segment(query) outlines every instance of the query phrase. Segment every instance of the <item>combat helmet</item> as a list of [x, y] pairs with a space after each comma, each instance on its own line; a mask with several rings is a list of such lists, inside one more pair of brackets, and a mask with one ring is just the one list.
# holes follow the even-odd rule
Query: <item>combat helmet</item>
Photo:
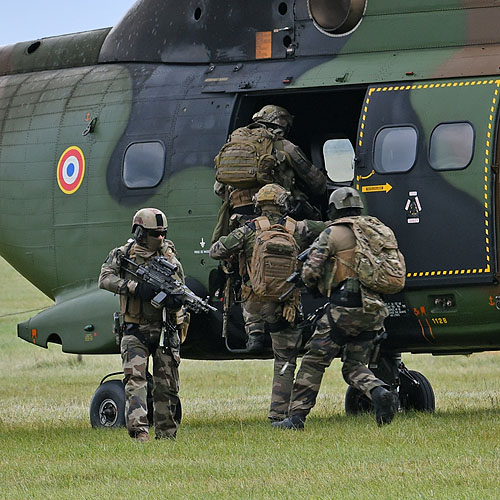
[[349, 187], [341, 187], [332, 192], [329, 199], [329, 208], [332, 204], [336, 210], [350, 208], [359, 208], [363, 210], [364, 206], [358, 191], [353, 188]]
[[167, 233], [168, 225], [167, 218], [163, 212], [157, 209], [153, 208], [142, 208], [134, 214], [132, 225], [132, 230], [133, 234], [139, 226], [145, 229], [150, 230], [154, 230]]
[[260, 188], [253, 198], [254, 204], [257, 210], [262, 210], [263, 206], [271, 207], [274, 206], [278, 207], [279, 211], [283, 213], [287, 210], [289, 202], [290, 193], [281, 186], [277, 184], [267, 184]]
[[252, 122], [261, 122], [276, 125], [282, 128], [286, 131], [290, 129], [293, 123], [293, 116], [284, 108], [279, 106], [273, 105], [266, 105], [259, 111], [255, 113], [252, 117]]

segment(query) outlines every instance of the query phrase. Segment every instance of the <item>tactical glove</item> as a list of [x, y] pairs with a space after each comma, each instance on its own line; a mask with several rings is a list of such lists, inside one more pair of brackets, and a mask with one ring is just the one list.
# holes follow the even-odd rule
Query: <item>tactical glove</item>
[[184, 302], [182, 297], [178, 295], [172, 294], [171, 294], [167, 296], [166, 300], [165, 305], [167, 309], [175, 311], [179, 310], [182, 306]]
[[283, 316], [288, 323], [293, 324], [295, 319], [296, 311], [295, 306], [292, 304], [285, 304], [283, 308]]
[[149, 284], [144, 282], [140, 282], [137, 286], [135, 291], [135, 295], [139, 297], [142, 301], [148, 302], [152, 300], [155, 296], [157, 293], [155, 289]]

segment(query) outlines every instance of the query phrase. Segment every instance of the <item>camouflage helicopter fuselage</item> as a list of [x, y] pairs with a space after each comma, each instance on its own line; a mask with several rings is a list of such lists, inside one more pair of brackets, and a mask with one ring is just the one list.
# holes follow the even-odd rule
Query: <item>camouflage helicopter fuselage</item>
[[[319, 167], [325, 167], [323, 144], [337, 137], [349, 138], [356, 152], [353, 185], [363, 193], [367, 210], [394, 228], [407, 262], [408, 276], [405, 292], [388, 298], [390, 309], [388, 348], [397, 351], [449, 353], [500, 349], [500, 289], [497, 279], [497, 115], [500, 84], [500, 7], [495, 0], [326, 1], [322, 0], [195, 1], [139, 0], [116, 27], [0, 47], [0, 254], [57, 304], [18, 326], [19, 337], [46, 348], [48, 342], [62, 343], [63, 351], [77, 353], [108, 353], [117, 351], [111, 329], [111, 313], [117, 309], [117, 297], [96, 288], [100, 265], [110, 249], [124, 243], [130, 235], [130, 222], [135, 209], [151, 205], [167, 212], [170, 238], [174, 241], [191, 286], [198, 294], [215, 298], [216, 264], [207, 255], [220, 201], [213, 193], [213, 158], [233, 128], [248, 123], [253, 112], [267, 102], [285, 106], [296, 117], [291, 139], [300, 145]], [[197, 358], [230, 358], [220, 336], [221, 314], [195, 319], [182, 355]], [[324, 210], [326, 198], [313, 201]], [[234, 321], [235, 336], [242, 327]]]

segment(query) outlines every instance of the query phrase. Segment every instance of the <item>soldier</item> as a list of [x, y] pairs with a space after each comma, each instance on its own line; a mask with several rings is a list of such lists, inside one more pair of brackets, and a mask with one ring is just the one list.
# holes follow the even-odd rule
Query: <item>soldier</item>
[[[268, 183], [277, 183], [292, 194], [290, 212], [294, 217], [303, 218], [322, 219], [319, 211], [308, 202], [309, 198], [320, 196], [326, 192], [326, 175], [310, 162], [302, 150], [287, 139], [293, 123], [293, 116], [284, 108], [274, 105], [267, 105], [252, 116], [252, 123], [233, 132], [229, 140], [216, 157], [217, 179], [214, 186], [214, 192], [227, 202], [229, 215], [233, 217], [231, 230], [255, 216], [252, 198], [261, 187]], [[264, 172], [251, 179], [246, 177], [245, 165], [254, 175], [256, 170], [247, 157], [248, 149], [244, 146], [238, 149], [242, 144], [248, 142], [261, 145], [269, 143], [269, 152], [260, 151], [257, 145], [257, 153], [262, 157], [267, 156], [271, 163], [261, 162], [257, 169], [263, 168]], [[220, 220], [212, 241], [216, 241], [222, 235], [227, 234]], [[235, 162], [237, 171], [235, 176]]]
[[[167, 218], [161, 211], [153, 208], [143, 208], [136, 213], [131, 227], [135, 238], [125, 245], [112, 250], [102, 266], [99, 278], [99, 287], [120, 295], [121, 314], [124, 320], [121, 348], [126, 399], [126, 419], [129, 435], [141, 442], [149, 441], [147, 409], [147, 368], [149, 356], [153, 358], [153, 413], [156, 439], [165, 438], [175, 439], [178, 425], [175, 415], [179, 401], [178, 395], [179, 387], [178, 367], [180, 360], [178, 338], [169, 339], [169, 348], [158, 348], [162, 329], [162, 310], [152, 307], [151, 300], [156, 293], [149, 284], [135, 282], [120, 270], [120, 259], [125, 256], [141, 265], [147, 264], [156, 256], [163, 256], [178, 267], [176, 279], [185, 282], [182, 267], [176, 256], [175, 247], [171, 241], [165, 239], [167, 231]], [[177, 297], [169, 296], [167, 300], [167, 313], [174, 324], [179, 324], [178, 320], [182, 305]]]
[[[274, 373], [269, 420], [274, 421], [280, 420], [287, 416], [296, 363], [297, 352], [300, 346], [301, 334], [295, 325], [300, 305], [300, 296], [297, 292], [283, 303], [278, 300], [283, 291], [272, 288], [278, 283], [286, 290], [289, 286], [285, 281], [287, 276], [296, 269], [296, 254], [291, 249], [305, 248], [325, 227], [325, 222], [306, 220], [298, 222], [285, 215], [289, 193], [279, 185], [269, 184], [260, 189], [255, 196], [255, 205], [257, 210], [263, 212], [261, 216], [232, 231], [229, 235], [222, 237], [210, 247], [210, 257], [217, 259], [227, 259], [234, 255], [240, 255], [240, 273], [242, 277], [242, 295], [244, 316], [247, 321], [249, 317], [258, 316], [266, 322], [270, 333], [274, 355]], [[288, 239], [288, 243], [281, 241], [282, 249], [279, 256], [273, 257], [266, 253], [258, 254], [256, 248], [264, 248], [265, 234], [277, 229], [283, 239]], [[275, 273], [271, 280], [267, 277], [259, 279], [260, 274], [255, 268], [259, 262], [264, 263], [263, 267]], [[285, 366], [284, 373], [279, 373]], [[264, 265], [269, 261], [269, 266]], [[273, 280], [273, 284], [268, 283]]]
[[[396, 409], [395, 399], [384, 382], [376, 377], [367, 366], [377, 331], [381, 330], [388, 311], [380, 296], [371, 290], [361, 289], [358, 277], [352, 269], [357, 238], [348, 224], [328, 225], [315, 242], [302, 270], [302, 278], [307, 287], [329, 297], [330, 303], [322, 317], [317, 321], [315, 331], [306, 346], [306, 353], [302, 360], [293, 389], [288, 418], [281, 422], [275, 422], [273, 426], [286, 429], [303, 429], [306, 418], [316, 401], [324, 371], [343, 348], [343, 358], [342, 374], [347, 383], [361, 391], [372, 400], [378, 425], [391, 423]], [[333, 192], [329, 200], [328, 216], [332, 220], [352, 216], [359, 217], [364, 206], [356, 189], [344, 187]], [[363, 307], [365, 300], [369, 301], [369, 307]]]
[[[308, 202], [309, 197], [316, 197], [326, 193], [326, 175], [311, 163], [300, 148], [287, 140], [293, 121], [293, 116], [284, 108], [273, 105], [267, 105], [252, 116], [252, 124], [235, 130], [216, 158], [217, 178], [214, 187], [215, 193], [224, 200], [212, 238], [212, 242], [255, 217], [253, 198], [262, 185], [269, 183], [277, 183], [293, 194], [289, 201], [289, 214], [299, 218], [322, 219], [319, 211]], [[259, 312], [251, 313], [244, 307], [244, 315], [247, 337], [247, 351], [256, 354], [264, 350], [264, 322]], [[257, 154], [264, 160], [256, 166], [247, 158], [248, 152], [247, 142], [257, 145]], [[252, 176], [261, 168], [263, 173], [249, 178], [245, 177], [250, 170]], [[264, 144], [269, 144], [267, 153]]]

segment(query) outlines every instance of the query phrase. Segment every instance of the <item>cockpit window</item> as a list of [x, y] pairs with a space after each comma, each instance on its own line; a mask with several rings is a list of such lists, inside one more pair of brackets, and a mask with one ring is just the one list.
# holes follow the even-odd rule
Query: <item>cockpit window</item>
[[474, 148], [474, 130], [471, 124], [467, 122], [459, 123], [444, 123], [437, 126], [433, 131], [430, 140], [429, 160], [430, 164], [434, 169], [441, 170], [451, 170], [464, 168], [471, 162]]
[[163, 144], [159, 142], [143, 142], [132, 144], [126, 149], [123, 166], [123, 181], [128, 188], [151, 188], [157, 186], [163, 178], [165, 166], [165, 153]]
[[388, 173], [405, 172], [411, 169], [415, 163], [417, 151], [417, 132], [413, 127], [407, 126], [399, 126], [397, 127], [390, 127], [381, 129], [378, 133], [375, 139], [374, 152], [374, 158], [375, 170], [379, 173]]
[[354, 150], [351, 143], [348, 139], [330, 139], [325, 142], [323, 146], [323, 154], [326, 171], [328, 176], [331, 181], [339, 183], [350, 182], [353, 180], [354, 172], [354, 167], [353, 163], [354, 155]]

